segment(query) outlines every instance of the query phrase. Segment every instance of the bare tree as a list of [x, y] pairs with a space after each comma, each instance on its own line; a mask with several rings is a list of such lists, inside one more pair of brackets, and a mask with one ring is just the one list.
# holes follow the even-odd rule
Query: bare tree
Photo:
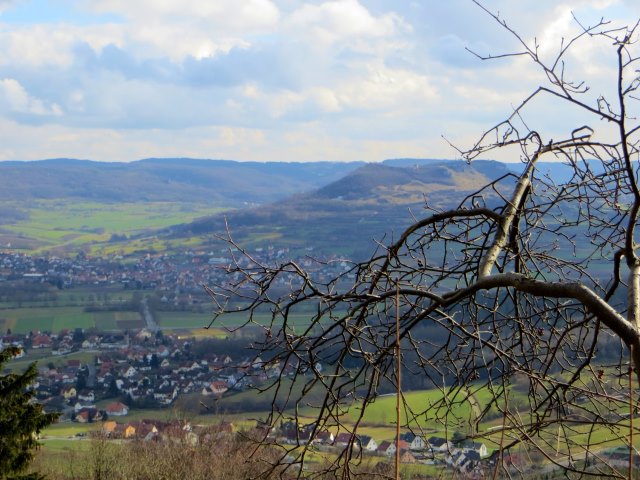
[[[548, 467], [570, 472], [626, 478], [631, 475], [635, 408], [640, 367], [640, 261], [636, 239], [640, 202], [638, 143], [640, 124], [634, 114], [640, 82], [637, 51], [638, 23], [620, 28], [604, 21], [588, 27], [576, 21], [577, 35], [563, 42], [551, 60], [542, 58], [536, 41], [528, 42], [499, 17], [479, 4], [521, 47], [514, 53], [478, 57], [485, 61], [517, 56], [534, 64], [546, 80], [513, 109], [511, 116], [485, 132], [471, 149], [459, 152], [468, 160], [507, 149], [521, 160], [521, 173], [502, 177], [462, 200], [458, 207], [441, 212], [430, 209], [389, 244], [382, 244], [372, 257], [325, 283], [293, 261], [275, 265], [262, 264], [228, 239], [238, 249], [228, 283], [209, 289], [219, 308], [215, 317], [240, 310], [248, 313], [248, 323], [261, 324], [265, 337], [254, 346], [264, 364], [280, 364], [283, 373], [262, 388], [274, 394], [271, 424], [288, 409], [298, 422], [310, 424], [311, 438], [329, 428], [358, 434], [368, 409], [381, 393], [399, 389], [394, 346], [399, 332], [403, 379], [420, 378], [422, 387], [441, 390], [440, 401], [419, 408], [405, 401], [406, 427], [419, 432], [424, 417], [441, 421], [440, 435], [451, 437], [456, 429], [471, 438], [486, 438], [498, 444], [494, 476], [518, 472], [517, 462], [506, 463], [505, 456], [537, 451]], [[571, 80], [567, 59], [579, 43], [608, 45], [616, 65], [609, 80], [616, 83], [614, 97], [594, 94], [588, 82]], [[565, 139], [551, 139], [541, 126], [526, 123], [527, 109], [551, 98], [554, 108], [567, 108], [582, 115], [577, 125], [567, 125]], [[342, 450], [329, 469], [346, 478], [354, 473], [361, 457], [355, 440]], [[547, 158], [570, 166], [570, 178], [558, 179], [538, 167]], [[622, 467], [606, 455], [605, 447], [629, 446], [629, 459]], [[303, 464], [307, 455], [306, 440], [284, 449]], [[471, 402], [473, 414], [460, 419], [455, 405]], [[294, 314], [312, 310], [307, 326], [295, 325]], [[345, 422], [346, 411], [360, 407], [356, 420]], [[262, 311], [272, 314], [268, 326], [256, 319]], [[285, 294], [277, 293], [283, 280], [291, 287]], [[396, 333], [396, 295], [399, 299], [399, 329]], [[285, 366], [294, 367], [292, 378], [287, 378]], [[230, 298], [244, 301], [229, 308]]]

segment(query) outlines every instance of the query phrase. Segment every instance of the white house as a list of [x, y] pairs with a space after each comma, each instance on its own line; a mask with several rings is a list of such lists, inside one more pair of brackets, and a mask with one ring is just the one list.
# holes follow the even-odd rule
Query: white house
[[423, 437], [419, 435], [416, 435], [412, 432], [408, 432], [402, 435], [401, 434], [401, 439], [405, 441], [409, 444], [409, 450], [419, 451], [423, 450], [427, 448], [427, 443]]
[[378, 444], [372, 437], [363, 435], [358, 437], [360, 444], [361, 447], [363, 451], [375, 452], [378, 448]]
[[432, 436], [427, 441], [427, 446], [434, 452], [438, 453], [449, 452], [454, 448], [452, 442], [440, 437]]
[[106, 411], [109, 416], [124, 416], [128, 414], [128, 406], [120, 402], [113, 402], [106, 406]]
[[488, 451], [486, 445], [482, 443], [470, 441], [467, 441], [462, 444], [463, 451], [468, 452], [473, 452], [477, 453], [481, 457], [485, 457], [488, 455]]

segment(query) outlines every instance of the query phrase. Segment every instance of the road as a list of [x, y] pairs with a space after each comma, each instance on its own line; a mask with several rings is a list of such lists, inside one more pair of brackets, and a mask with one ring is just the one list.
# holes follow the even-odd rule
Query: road
[[142, 308], [142, 316], [146, 324], [148, 329], [154, 333], [155, 333], [160, 329], [155, 320], [155, 319], [148, 306], [148, 300], [145, 296], [141, 302]]

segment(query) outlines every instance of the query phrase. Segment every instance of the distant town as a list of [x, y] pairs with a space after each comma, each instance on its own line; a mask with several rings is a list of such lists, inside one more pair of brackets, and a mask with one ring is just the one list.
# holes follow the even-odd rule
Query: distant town
[[[252, 262], [242, 255], [232, 257], [234, 250], [222, 249], [218, 251], [198, 252], [187, 250], [178, 254], [150, 254], [134, 257], [115, 255], [106, 258], [85, 256], [82, 252], [72, 258], [52, 256], [34, 256], [23, 253], [0, 252], [0, 283], [16, 281], [51, 284], [61, 290], [84, 286], [119, 285], [122, 289], [150, 290], [160, 293], [162, 303], [182, 304], [199, 303], [193, 298], [206, 296], [202, 285], [226, 284], [231, 280], [238, 280], [238, 275], [230, 277], [227, 273], [227, 267], [237, 261], [238, 266], [250, 268]], [[335, 255], [327, 257], [313, 257], [313, 250], [309, 247], [308, 256], [296, 260], [303, 267], [311, 270], [319, 281], [327, 281], [348, 270], [352, 265], [349, 260]], [[271, 264], [287, 256], [288, 250], [269, 246], [251, 251], [251, 258], [257, 262]], [[288, 283], [284, 276], [279, 281], [284, 287]], [[347, 278], [353, 278], [353, 274], [347, 274]]]
[[[215, 427], [203, 428], [183, 422], [179, 425], [154, 419], [126, 421], [131, 409], [156, 409], [172, 407], [180, 399], [191, 399], [199, 404], [201, 412], [220, 413], [219, 408], [231, 408], [220, 401], [224, 398], [279, 377], [293, 377], [298, 367], [294, 362], [282, 364], [257, 357], [230, 338], [197, 340], [184, 331], [162, 330], [153, 320], [147, 301], [151, 294], [159, 303], [155, 309], [202, 311], [210, 308], [203, 285], [228, 283], [227, 267], [234, 261], [230, 250], [205, 253], [189, 251], [177, 255], [149, 254], [139, 258], [95, 258], [81, 253], [74, 257], [36, 256], [12, 252], [0, 252], [0, 296], [5, 290], [4, 302], [12, 301], [16, 307], [41, 302], [56, 303], [55, 292], [80, 290], [101, 291], [107, 286], [113, 298], [106, 299], [97, 292], [94, 299], [84, 299], [84, 309], [89, 311], [119, 308], [138, 309], [142, 327], [113, 331], [101, 331], [97, 329], [68, 328], [57, 331], [12, 332], [10, 328], [0, 331], [0, 348], [10, 345], [19, 346], [22, 352], [16, 360], [45, 359], [39, 362], [37, 383], [33, 385], [38, 400], [49, 411], [62, 412], [62, 420], [81, 424], [96, 423], [101, 431], [110, 438], [155, 440], [177, 435], [198, 443], [215, 428], [218, 435], [232, 431], [233, 425], [224, 421]], [[356, 440], [356, 447], [366, 453], [388, 458], [394, 455], [397, 447], [401, 449], [403, 463], [441, 463], [465, 472], [481, 473], [487, 452], [485, 444], [473, 442], [455, 447], [451, 442], [437, 436], [423, 436], [406, 430], [398, 447], [392, 439], [380, 439], [359, 435]], [[352, 440], [350, 434], [319, 431], [313, 435], [313, 425], [300, 425], [288, 420], [263, 432], [271, 441], [282, 444], [313, 443], [319, 448], [342, 449]], [[296, 260], [304, 267], [312, 270], [319, 280], [327, 280], [348, 271], [352, 265], [347, 259], [336, 257], [313, 259], [309, 256]], [[276, 262], [289, 252], [265, 246], [250, 253], [255, 262]], [[120, 301], [114, 291], [145, 291], [133, 301]], [[265, 410], [270, 405], [250, 402], [235, 406], [245, 412], [254, 409]], [[10, 286], [20, 285], [25, 297], [16, 297]], [[243, 256], [238, 256], [241, 266], [248, 268], [252, 266]]]
[[[0, 337], [0, 346], [13, 345], [23, 348], [23, 355], [47, 348], [53, 356], [60, 356], [63, 361], [39, 366], [38, 382], [34, 387], [37, 397], [49, 410], [63, 412], [66, 418], [83, 423], [102, 420], [109, 416], [119, 416], [128, 414], [128, 407], [133, 405], [143, 408], [156, 408], [170, 406], [180, 394], [199, 393], [205, 396], [220, 396], [230, 389], [241, 390], [250, 384], [265, 381], [271, 377], [292, 372], [296, 367], [274, 365], [254, 359], [241, 359], [203, 349], [192, 348], [194, 342], [158, 330], [155, 334], [147, 329], [125, 334], [92, 333], [86, 336], [80, 328], [73, 331], [65, 330], [55, 333], [5, 334]], [[94, 360], [84, 363], [76, 359], [63, 360], [63, 356], [73, 352], [88, 352]], [[96, 400], [115, 399], [104, 409], [95, 408]]]
[[[241, 350], [248, 342], [231, 345], [221, 340], [216, 343], [225, 345], [224, 354], [217, 349], [193, 348], [194, 340], [187, 333], [161, 329], [154, 320], [153, 309], [212, 313], [203, 285], [226, 282], [226, 268], [233, 260], [220, 252], [198, 253], [188, 251], [180, 255], [148, 255], [138, 259], [88, 257], [81, 253], [72, 259], [52, 256], [42, 257], [6, 252], [0, 253], [0, 301], [4, 302], [5, 312], [25, 306], [40, 305], [58, 306], [57, 292], [91, 287], [90, 291], [101, 292], [100, 287], [109, 287], [108, 294], [90, 294], [80, 302], [84, 311], [95, 312], [131, 309], [140, 320], [118, 323], [129, 328], [107, 331], [96, 328], [66, 328], [56, 331], [34, 329], [18, 332], [0, 323], [0, 346], [13, 345], [20, 347], [26, 359], [48, 357], [60, 360], [39, 365], [39, 378], [36, 387], [37, 397], [51, 410], [64, 411], [67, 418], [82, 422], [101, 419], [103, 414], [117, 415], [124, 410], [120, 405], [102, 412], [93, 405], [96, 400], [107, 398], [121, 399], [129, 405], [152, 408], [169, 406], [181, 394], [197, 393], [220, 396], [228, 390], [242, 390], [247, 386], [294, 370], [296, 365], [275, 365], [250, 358], [250, 352]], [[316, 270], [320, 278], [343, 272], [349, 266], [345, 260], [325, 259]], [[266, 248], [252, 252], [254, 260], [267, 262], [275, 260], [287, 252]], [[79, 360], [71, 359], [59, 366], [66, 356], [79, 352], [92, 354], [92, 360], [81, 364]], [[149, 291], [142, 295], [118, 298], [117, 291]], [[302, 258], [301, 263], [308, 267], [315, 262]], [[149, 306], [147, 295], [151, 295], [156, 303]], [[24, 296], [15, 295], [14, 289], [19, 289]]]
[[[57, 333], [7, 334], [0, 336], [0, 348], [5, 345], [21, 346], [26, 352], [49, 348], [54, 356], [63, 356], [72, 352], [86, 352], [93, 355], [93, 361], [83, 363], [76, 359], [63, 360], [61, 365], [40, 365], [37, 383], [33, 386], [37, 399], [51, 411], [63, 412], [62, 420], [99, 424], [99, 430], [110, 438], [152, 440], [160, 440], [178, 436], [184, 440], [195, 443], [207, 441], [203, 438], [215, 430], [217, 435], [232, 433], [233, 425], [223, 420], [219, 425], [205, 428], [192, 426], [189, 422], [168, 422], [151, 419], [139, 421], [114, 420], [127, 416], [131, 407], [146, 408], [161, 408], [171, 406], [180, 395], [196, 394], [203, 406], [209, 397], [212, 405], [227, 392], [240, 391], [278, 377], [292, 377], [298, 367], [294, 363], [284, 364], [263, 361], [258, 357], [235, 358], [227, 354], [218, 354], [213, 350], [196, 348], [198, 342], [158, 331], [154, 334], [147, 328], [128, 334], [93, 333], [87, 336], [80, 330], [73, 331], [65, 330]], [[488, 453], [485, 443], [467, 441], [456, 446], [450, 441], [437, 436], [425, 436], [406, 430], [397, 446], [393, 439], [383, 440], [364, 435], [355, 436], [355, 447], [367, 454], [391, 458], [400, 447], [402, 463], [440, 463], [460, 471], [481, 475], [484, 468], [493, 464], [493, 459], [486, 460]], [[354, 440], [350, 433], [334, 433], [324, 429], [317, 431], [313, 425], [300, 425], [292, 421], [285, 421], [276, 426], [255, 425], [270, 441], [288, 445], [312, 443], [322, 449], [343, 449]], [[97, 402], [104, 404], [103, 408], [96, 407]]]

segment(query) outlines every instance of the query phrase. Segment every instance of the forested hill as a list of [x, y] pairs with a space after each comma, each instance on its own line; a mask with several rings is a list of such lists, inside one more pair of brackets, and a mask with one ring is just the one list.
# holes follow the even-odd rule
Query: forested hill
[[[58, 159], [27, 162], [0, 162], [0, 245], [23, 251], [54, 251], [63, 254], [83, 249], [99, 255], [117, 252], [128, 253], [183, 248], [185, 244], [207, 246], [215, 234], [224, 233], [226, 219], [235, 237], [244, 244], [257, 247], [266, 244], [348, 255], [368, 255], [375, 243], [385, 235], [394, 235], [410, 224], [413, 218], [423, 216], [425, 203], [434, 208], [448, 208], [492, 180], [521, 169], [521, 165], [479, 160], [471, 162], [404, 158], [375, 163], [354, 162], [268, 163], [174, 158], [170, 159], [147, 159], [129, 163], [110, 163], [68, 159]], [[540, 164], [555, 180], [566, 176], [570, 170], [559, 164]]]
[[460, 202], [465, 195], [477, 190], [490, 181], [510, 173], [506, 165], [495, 161], [477, 161], [470, 165], [462, 161], [423, 161], [417, 160], [407, 166], [389, 166], [395, 163], [366, 164], [342, 178], [310, 193], [298, 195], [268, 205], [216, 215], [171, 228], [168, 234], [173, 238], [222, 233], [228, 224], [235, 239], [247, 246], [258, 246], [266, 238], [273, 244], [290, 248], [310, 249], [324, 253], [338, 253], [356, 257], [367, 257], [379, 239], [386, 235], [396, 235], [410, 224], [415, 216], [423, 216], [425, 203], [436, 208], [448, 208]]
[[236, 207], [249, 203], [265, 203], [275, 201], [296, 193], [311, 191], [340, 178], [362, 165], [362, 162], [324, 162], [302, 163], [274, 162], [243, 162], [224, 160], [202, 160], [183, 158], [167, 158], [163, 159], [148, 159], [127, 163], [115, 162], [111, 163], [69, 159], [55, 159], [25, 162], [0, 162], [0, 200], [17, 200], [24, 201], [46, 199], [72, 199], [96, 202], [140, 202], [151, 201], [174, 202], [193, 202]]

